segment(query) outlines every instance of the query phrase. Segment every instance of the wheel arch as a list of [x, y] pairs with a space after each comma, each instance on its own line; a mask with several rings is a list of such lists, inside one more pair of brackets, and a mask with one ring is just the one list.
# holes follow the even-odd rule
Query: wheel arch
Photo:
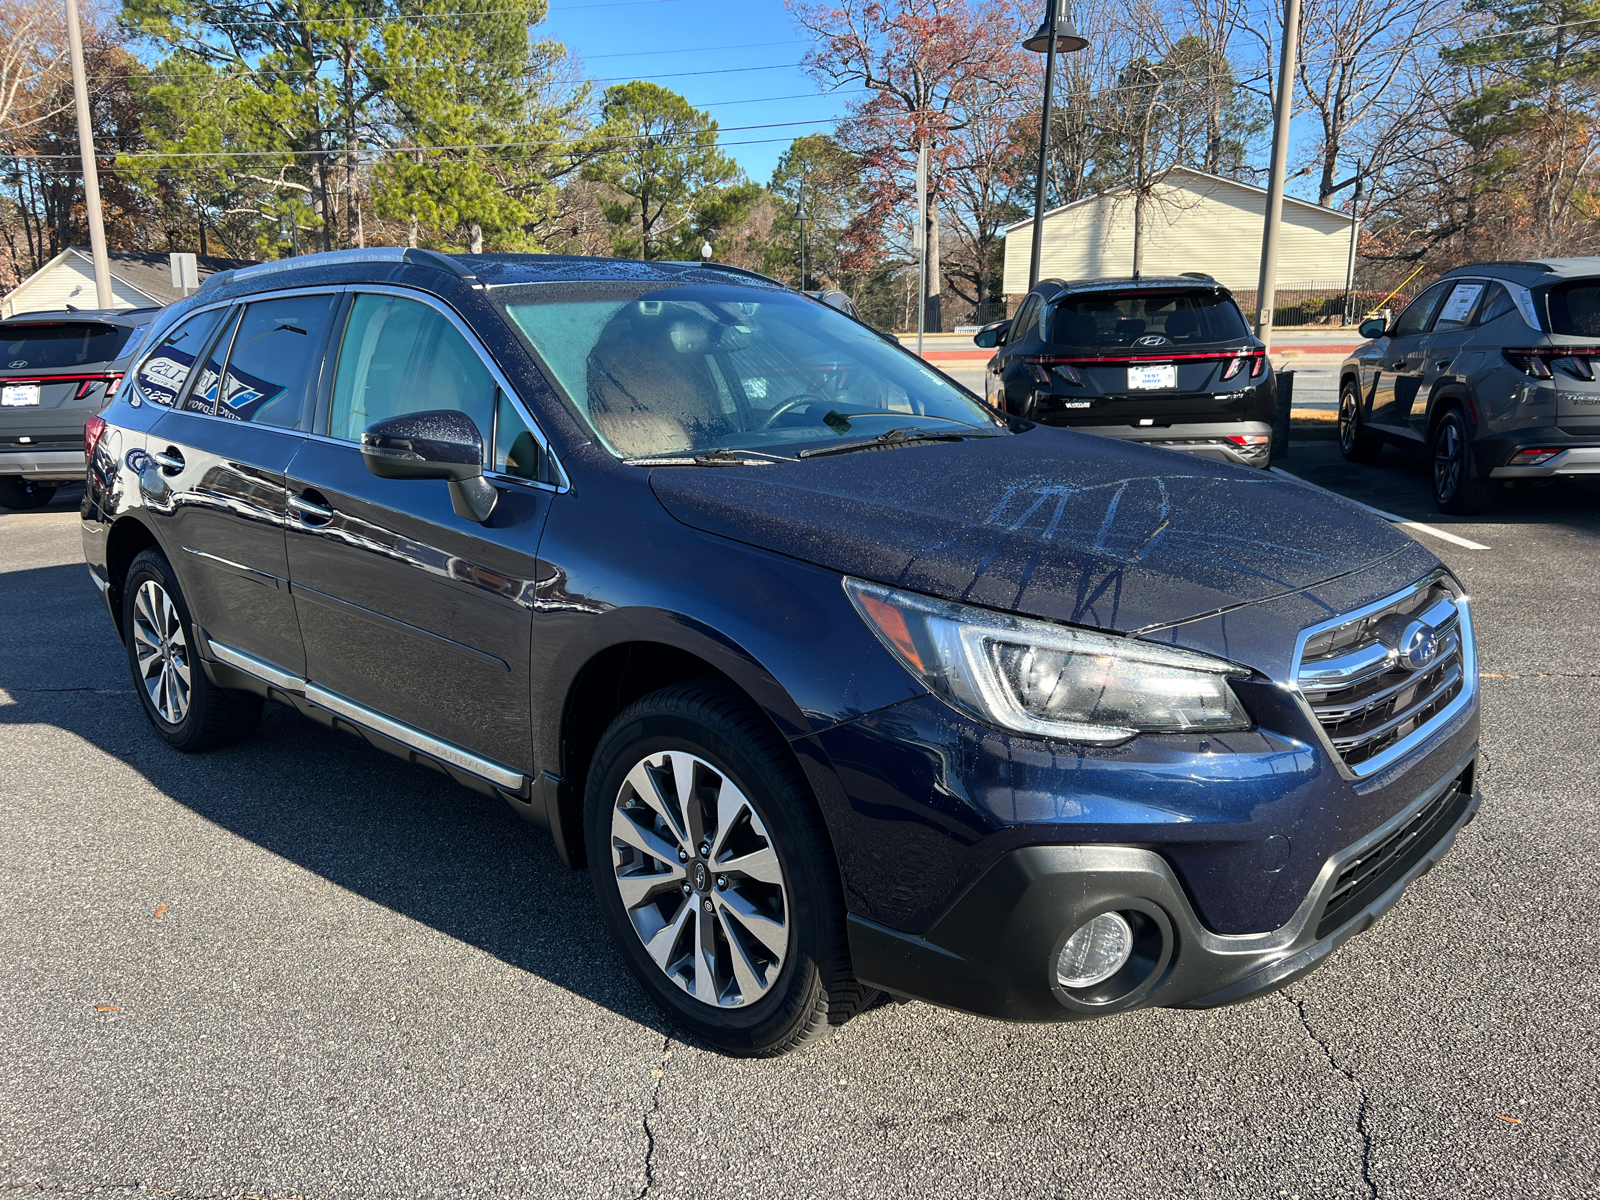
[[561, 705], [555, 752], [560, 781], [552, 788], [546, 783], [545, 816], [562, 861], [574, 869], [587, 865], [583, 839], [583, 804], [589, 766], [605, 730], [628, 705], [656, 691], [681, 683], [701, 681], [726, 688], [764, 716], [780, 739], [790, 741], [784, 729], [803, 719], [778, 682], [752, 658], [719, 643], [710, 654], [705, 646], [684, 647], [681, 625], [674, 643], [636, 631], [634, 636], [593, 649], [570, 677]]
[[108, 585], [107, 598], [120, 637], [124, 636], [122, 590], [124, 580], [135, 557], [145, 549], [162, 547], [147, 524], [133, 516], [123, 516], [114, 523], [107, 535], [105, 555]]
[[1456, 410], [1460, 410], [1467, 414], [1469, 425], [1467, 432], [1469, 442], [1477, 424], [1473, 418], [1471, 399], [1466, 390], [1459, 384], [1451, 382], [1437, 389], [1430, 400], [1427, 423], [1427, 436], [1430, 447], [1434, 432], [1446, 413]]

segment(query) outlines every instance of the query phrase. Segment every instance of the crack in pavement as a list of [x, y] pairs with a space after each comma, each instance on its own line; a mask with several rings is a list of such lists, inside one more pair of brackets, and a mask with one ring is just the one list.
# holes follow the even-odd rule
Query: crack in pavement
[[671, 1057], [670, 1035], [663, 1035], [661, 1065], [651, 1071], [655, 1078], [650, 1107], [642, 1116], [641, 1123], [646, 1139], [646, 1152], [644, 1162], [644, 1184], [633, 1200], [642, 1200], [648, 1196], [655, 1182], [653, 1161], [656, 1145], [655, 1134], [649, 1119], [660, 1111], [660, 1099], [665, 1077], [667, 1060]]
[[1321, 1050], [1329, 1065], [1346, 1079], [1356, 1091], [1359, 1103], [1357, 1112], [1356, 1129], [1362, 1140], [1361, 1175], [1371, 1200], [1377, 1200], [1379, 1193], [1378, 1187], [1370, 1172], [1372, 1145], [1372, 1136], [1367, 1124], [1369, 1100], [1365, 1087], [1357, 1077], [1337, 1060], [1330, 1045], [1313, 1028], [1307, 1016], [1303, 1000], [1285, 990], [1283, 995], [1295, 1008], [1306, 1034]]

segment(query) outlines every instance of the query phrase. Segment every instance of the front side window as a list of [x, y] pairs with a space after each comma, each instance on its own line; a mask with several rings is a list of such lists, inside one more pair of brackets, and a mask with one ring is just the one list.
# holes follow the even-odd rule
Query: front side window
[[1165, 292], [1098, 293], [1067, 298], [1055, 304], [1049, 339], [1052, 345], [1077, 349], [1134, 351], [1171, 344], [1180, 346], [1224, 342], [1237, 343], [1250, 336], [1242, 316], [1232, 299], [1209, 290]]
[[495, 442], [492, 469], [498, 473], [532, 481], [543, 480], [541, 449], [528, 426], [504, 392], [496, 391]]
[[1422, 294], [1405, 309], [1395, 326], [1392, 337], [1409, 336], [1426, 332], [1446, 294], [1454, 285], [1450, 281], [1434, 286]]
[[991, 414], [957, 385], [856, 322], [825, 306], [780, 291], [728, 285], [575, 283], [496, 289], [494, 297], [511, 324], [540, 358], [585, 422], [611, 451], [626, 459], [716, 449], [770, 449], [875, 436], [893, 429], [1002, 431]]
[[122, 353], [130, 332], [127, 327], [82, 321], [70, 322], [9, 323], [0, 326], [0, 368], [49, 370], [78, 367], [111, 361]]
[[229, 350], [216, 403], [216, 415], [233, 420], [288, 429], [301, 428], [307, 388], [320, 362], [321, 344], [335, 297], [326, 294], [272, 299], [249, 304], [240, 320]]
[[205, 346], [227, 309], [221, 308], [199, 313], [183, 322], [160, 342], [136, 369], [135, 378], [139, 391], [152, 402], [167, 407], [172, 406]]
[[1600, 337], [1600, 281], [1584, 280], [1553, 289], [1549, 294], [1548, 306], [1550, 318], [1550, 331], [1555, 334], [1589, 337]]
[[444, 315], [424, 303], [386, 295], [359, 295], [353, 303], [339, 352], [333, 394], [329, 436], [358, 442], [366, 427], [378, 421], [411, 413], [438, 410], [462, 411], [474, 419], [486, 446], [491, 442], [496, 386], [488, 370], [470, 344]]

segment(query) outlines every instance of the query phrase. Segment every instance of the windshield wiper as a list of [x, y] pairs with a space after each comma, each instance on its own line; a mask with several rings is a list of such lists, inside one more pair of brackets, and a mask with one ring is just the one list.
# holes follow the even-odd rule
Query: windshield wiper
[[798, 459], [854, 452], [915, 443], [988, 438], [1000, 435], [980, 431], [974, 428], [967, 433], [897, 427], [871, 438], [858, 439], [847, 442], [801, 450], [797, 454]]
[[658, 467], [656, 466], [742, 466], [789, 462], [794, 460], [783, 456], [723, 447], [708, 450], [692, 454], [627, 458], [623, 460], [627, 465]]

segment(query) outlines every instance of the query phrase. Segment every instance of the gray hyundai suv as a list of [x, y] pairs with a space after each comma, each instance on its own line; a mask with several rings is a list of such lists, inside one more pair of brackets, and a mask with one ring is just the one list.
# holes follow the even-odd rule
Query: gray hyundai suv
[[1600, 257], [1473, 263], [1448, 272], [1411, 302], [1391, 326], [1376, 318], [1359, 326], [1366, 339], [1341, 367], [1339, 425], [1341, 451], [1352, 462], [1374, 462], [1387, 442], [1430, 458], [1433, 498], [1441, 511], [1458, 514], [1481, 512], [1493, 499], [1500, 482], [1600, 474], [1600, 261]]

